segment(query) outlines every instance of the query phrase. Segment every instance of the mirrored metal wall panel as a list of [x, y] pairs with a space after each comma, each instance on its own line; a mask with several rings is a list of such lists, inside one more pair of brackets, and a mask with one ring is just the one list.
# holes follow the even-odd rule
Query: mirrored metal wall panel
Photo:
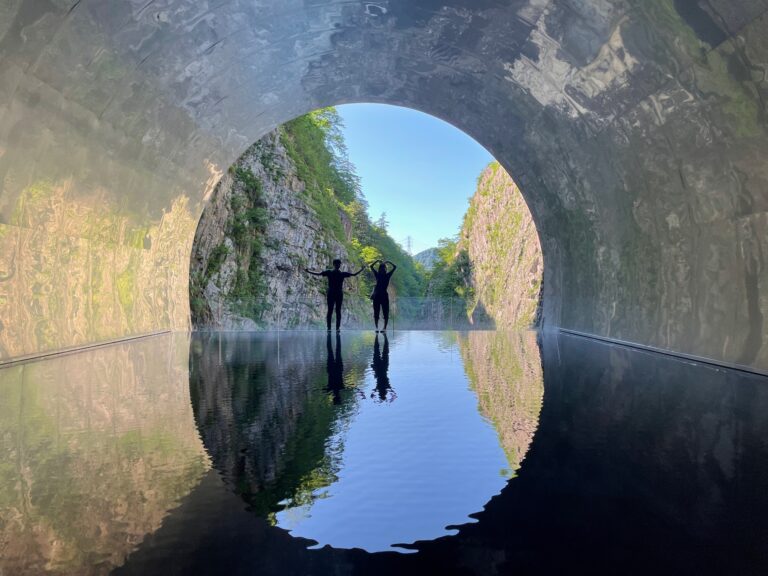
[[758, 0], [733, 3], [614, 0], [473, 0], [352, 2], [276, 0], [217, 3], [186, 1], [104, 3], [93, 0], [8, 0], [0, 6], [0, 342], [4, 359], [144, 332], [188, 326], [187, 268], [192, 235], [206, 194], [245, 148], [278, 124], [317, 107], [355, 101], [382, 102], [412, 107], [448, 120], [487, 147], [512, 175], [526, 197], [539, 230], [545, 259], [544, 320], [548, 324], [767, 370], [768, 358], [764, 317], [768, 312], [768, 186], [765, 90], [767, 2]]

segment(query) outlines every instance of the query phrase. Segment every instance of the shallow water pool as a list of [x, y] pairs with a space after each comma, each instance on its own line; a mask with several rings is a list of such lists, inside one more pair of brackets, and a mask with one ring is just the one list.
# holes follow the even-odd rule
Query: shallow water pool
[[526, 445], [513, 447], [514, 461], [510, 462], [493, 421], [492, 387], [503, 382], [478, 382], [484, 375], [473, 369], [468, 335], [451, 332], [399, 332], [389, 336], [363, 332], [336, 334], [300, 332], [279, 335], [234, 334], [198, 337], [192, 345], [191, 386], [198, 401], [193, 403], [201, 434], [215, 466], [234, 490], [252, 506], [252, 510], [295, 536], [314, 540], [316, 547], [357, 548], [375, 552], [455, 533], [451, 526], [473, 521], [470, 517], [504, 487], [531, 439], [543, 393], [533, 333], [527, 335], [534, 356], [531, 374], [518, 382], [520, 406], [529, 433], [520, 439]]
[[764, 574], [768, 565], [768, 382], [763, 376], [629, 348], [556, 331], [530, 332], [398, 332], [386, 338], [366, 331], [327, 335], [323, 332], [174, 334], [153, 337], [0, 369], [0, 574], [253, 574], [286, 575], [323, 574], [496, 574], [623, 573]]

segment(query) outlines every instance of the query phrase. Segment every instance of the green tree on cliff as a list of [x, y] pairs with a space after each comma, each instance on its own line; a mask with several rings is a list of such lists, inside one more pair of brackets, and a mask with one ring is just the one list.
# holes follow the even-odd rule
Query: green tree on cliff
[[454, 237], [439, 239], [437, 251], [438, 258], [432, 270], [428, 275], [427, 290], [428, 295], [442, 297], [457, 297], [470, 300], [472, 295], [471, 270], [471, 264], [467, 251], [459, 246], [458, 240]]
[[[384, 257], [398, 264], [398, 274], [393, 277], [391, 285], [398, 296], [417, 296], [422, 293], [424, 278], [412, 258], [387, 232], [388, 222], [384, 213], [374, 224], [368, 214], [368, 206], [353, 164], [349, 160], [343, 134], [343, 123], [335, 108], [325, 108], [302, 116], [285, 124], [282, 133], [282, 141], [297, 168], [298, 176], [306, 185], [306, 191], [310, 205], [314, 208], [325, 230], [333, 234], [337, 240], [348, 246], [350, 253], [356, 256], [355, 266]], [[360, 284], [361, 294], [370, 294], [371, 278], [363, 278]]]

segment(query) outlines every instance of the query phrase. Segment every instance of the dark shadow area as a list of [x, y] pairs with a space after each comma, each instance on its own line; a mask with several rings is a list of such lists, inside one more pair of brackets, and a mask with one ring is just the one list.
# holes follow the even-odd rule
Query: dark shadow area
[[388, 374], [389, 366], [389, 340], [385, 332], [383, 335], [383, 352], [379, 342], [379, 334], [376, 335], [374, 343], [373, 361], [371, 365], [373, 370], [376, 383], [375, 391], [371, 393], [371, 397], [381, 402], [392, 402], [398, 397], [391, 385]]
[[[162, 528], [147, 539], [118, 573], [329, 574], [468, 574], [647, 573], [764, 574], [768, 537], [768, 381], [763, 377], [689, 362], [570, 335], [549, 332], [540, 338], [545, 381], [545, 400], [534, 442], [517, 476], [476, 516], [477, 523], [460, 526], [458, 534], [414, 545], [415, 554], [367, 553], [360, 550], [306, 549], [307, 544], [245, 511], [214, 471], [166, 520]], [[202, 435], [218, 469], [236, 464], [218, 454], [236, 455], [241, 449], [229, 442], [225, 449], [216, 433], [229, 427], [200, 421]], [[192, 370], [194, 408], [200, 419], [203, 385]], [[289, 426], [292, 410], [285, 404], [271, 413]], [[187, 543], [169, 554], [163, 553], [163, 541]], [[384, 373], [386, 351], [379, 360], [373, 361]], [[193, 362], [206, 362], [202, 348]], [[323, 350], [306, 350], [323, 358]], [[255, 417], [248, 429], [259, 424]]]
[[341, 405], [341, 393], [344, 389], [344, 366], [343, 362], [341, 338], [338, 332], [336, 334], [336, 345], [335, 352], [332, 344], [330, 332], [327, 336], [326, 341], [327, 360], [326, 363], [326, 369], [328, 380], [326, 391], [332, 396], [334, 405]]

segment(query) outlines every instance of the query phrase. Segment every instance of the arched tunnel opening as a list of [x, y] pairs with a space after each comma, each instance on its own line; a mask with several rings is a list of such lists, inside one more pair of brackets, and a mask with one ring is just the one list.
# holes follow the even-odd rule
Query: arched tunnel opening
[[[306, 269], [332, 270], [332, 260], [339, 258], [346, 269], [363, 271], [344, 283], [343, 328], [374, 328], [370, 308], [377, 281], [372, 264], [388, 259], [397, 269], [387, 288], [387, 319], [400, 329], [523, 329], [537, 326], [541, 317], [542, 256], [538, 233], [527, 205], [512, 177], [475, 142], [451, 126], [416, 111], [373, 103], [317, 110], [282, 125], [251, 145], [228, 170], [206, 201], [193, 242], [190, 269], [191, 324], [195, 330], [264, 330], [324, 328], [327, 298], [323, 280], [313, 279]], [[370, 204], [365, 190], [372, 189], [379, 216]], [[345, 114], [356, 124], [351, 134], [345, 125]], [[353, 157], [364, 161], [365, 174], [360, 174]], [[354, 138], [351, 151], [348, 133]]]
[[[519, 470], [532, 439], [542, 402], [541, 360], [534, 332], [540, 309], [542, 258], [536, 227], [517, 186], [503, 168], [452, 127], [418, 112], [378, 105], [321, 109], [290, 121], [251, 145], [228, 170], [209, 198], [197, 228], [190, 265], [190, 299], [195, 335], [191, 345], [190, 388], [197, 427], [215, 469], [254, 514], [314, 545], [374, 552], [413, 550], [411, 544], [456, 532], [455, 526], [475, 512]], [[335, 258], [350, 275], [344, 282], [342, 316], [333, 335], [332, 317], [326, 317], [326, 298], [333, 290], [314, 270], [332, 274]], [[429, 250], [424, 265], [394, 237], [412, 232], [418, 241], [454, 233]], [[383, 261], [388, 282], [383, 324], [379, 323], [375, 300]], [[378, 188], [390, 210], [376, 220], [366, 192]], [[366, 134], [360, 143], [343, 123], [349, 113]], [[354, 159], [375, 164], [377, 169], [358, 174]], [[398, 228], [398, 219], [411, 219], [419, 228]], [[471, 163], [462, 156], [474, 153], [478, 158]], [[415, 194], [431, 197], [420, 204]]]
[[[161, 330], [189, 328], [184, 252], [188, 253], [203, 199], [242, 150], [279, 124], [317, 107], [354, 101], [386, 102], [419, 109], [449, 121], [484, 145], [517, 180], [539, 229], [545, 259], [543, 324], [763, 371], [765, 367], [764, 175], [760, 167], [764, 144], [761, 9], [755, 6], [680, 8], [677, 4], [484, 2], [481, 7], [460, 2], [267, 4], [258, 11], [248, 1], [192, 8], [182, 4], [141, 8], [128, 3], [103, 13], [89, 4], [36, 6], [17, 0], [6, 5], [3, 32], [3, 176], [4, 274], [17, 280], [4, 283], [2, 353], [9, 360]], [[55, 272], [63, 261], [71, 270], [63, 287]]]
[[[523, 571], [765, 573], [768, 539], [766, 386], [768, 290], [768, 206], [765, 2], [741, 0], [318, 0], [155, 1], [7, 0], [0, 4], [0, 559], [0, 571], [16, 574], [148, 573], [390, 573], [502, 574]], [[230, 333], [190, 333], [190, 254], [204, 205], [240, 154], [281, 125], [311, 111], [358, 101], [404, 106], [443, 119], [481, 143], [514, 178], [536, 223], [544, 262], [540, 329], [526, 340], [503, 331], [409, 333], [391, 338], [386, 362], [382, 335]], [[343, 479], [366, 484], [337, 463], [354, 452], [356, 471], [396, 470], [417, 496], [393, 500], [391, 510], [432, 501], [436, 528], [402, 532], [400, 555], [365, 544], [335, 547], [325, 528], [295, 537], [283, 528], [316, 505], [318, 519]], [[392, 445], [415, 448], [411, 469]], [[349, 523], [354, 536], [364, 535], [365, 524]], [[437, 475], [418, 485], [423, 466]]]

